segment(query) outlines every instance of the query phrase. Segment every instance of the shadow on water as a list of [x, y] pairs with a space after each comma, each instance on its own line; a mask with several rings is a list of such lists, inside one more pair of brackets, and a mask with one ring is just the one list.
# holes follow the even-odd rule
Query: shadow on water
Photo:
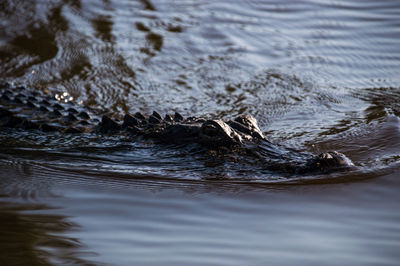
[[113, 42], [114, 40], [112, 33], [113, 22], [111, 18], [107, 16], [100, 16], [96, 18], [92, 21], [92, 22], [97, 32], [97, 34], [103, 41], [108, 42]]
[[[18, 77], [23, 75], [30, 71], [33, 66], [39, 65], [49, 61], [55, 59], [59, 52], [59, 46], [56, 39], [56, 35], [68, 31], [68, 22], [61, 14], [62, 5], [56, 6], [51, 5], [44, 21], [37, 21], [36, 5], [31, 3], [16, 3], [14, 2], [4, 6], [0, 12], [10, 18], [13, 23], [19, 23], [13, 28], [8, 28], [12, 25], [8, 25], [2, 36], [5, 40], [9, 40], [9, 44], [2, 48], [0, 54], [0, 59], [3, 64], [8, 66], [7, 69], [13, 69], [12, 74]], [[24, 21], [20, 20], [24, 17]]]

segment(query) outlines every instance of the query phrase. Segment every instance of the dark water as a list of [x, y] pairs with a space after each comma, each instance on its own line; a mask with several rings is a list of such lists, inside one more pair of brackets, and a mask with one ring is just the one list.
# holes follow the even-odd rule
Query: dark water
[[271, 140], [298, 149], [316, 153], [337, 149], [353, 160], [359, 170], [345, 173], [298, 178], [261, 173], [232, 164], [209, 167], [194, 149], [179, 149], [116, 137], [86, 136], [68, 136], [0, 130], [0, 265], [398, 265], [400, 261], [400, 22], [400, 3], [395, 1], [93, 1], [0, 1], [0, 79], [61, 93], [67, 92], [78, 102], [119, 113], [140, 111], [150, 113], [155, 110], [161, 113], [178, 111], [187, 116], [216, 116], [228, 119], [243, 113], [250, 113], [258, 119], [261, 128]]

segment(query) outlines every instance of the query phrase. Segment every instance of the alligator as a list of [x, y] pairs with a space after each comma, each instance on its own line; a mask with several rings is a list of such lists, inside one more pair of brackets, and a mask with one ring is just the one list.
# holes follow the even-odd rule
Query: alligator
[[234, 158], [235, 162], [258, 163], [262, 168], [292, 175], [313, 174], [322, 174], [352, 169], [354, 165], [350, 159], [343, 154], [336, 151], [329, 151], [317, 155], [306, 152], [301, 152], [272, 142], [266, 138], [260, 129], [256, 119], [250, 115], [241, 115], [232, 120], [210, 119], [195, 117], [184, 118], [180, 113], [166, 114], [164, 118], [156, 111], [146, 116], [139, 112], [133, 114], [127, 113], [123, 116], [110, 114], [102, 110], [74, 102], [67, 93], [55, 94], [45, 90], [40, 90], [23, 86], [15, 86], [8, 83], [0, 86], [0, 128], [4, 127], [27, 130], [37, 130], [45, 132], [58, 132], [69, 134], [89, 133], [111, 135], [119, 134], [148, 139], [167, 144], [188, 144], [195, 143], [205, 148], [210, 155], [216, 158]]

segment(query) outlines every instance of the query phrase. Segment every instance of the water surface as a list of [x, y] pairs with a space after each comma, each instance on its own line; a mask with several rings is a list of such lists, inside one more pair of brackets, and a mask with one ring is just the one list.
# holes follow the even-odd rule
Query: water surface
[[0, 237], [1, 265], [333, 265], [398, 265], [400, 244], [399, 188], [400, 152], [400, 8], [398, 1], [270, 1], [76, 1], [6, 1], [0, 4], [0, 80], [29, 86], [55, 93], [68, 92], [77, 102], [121, 114], [139, 111], [150, 114], [154, 109], [163, 114], [177, 111], [186, 116], [200, 116], [230, 119], [240, 114], [249, 113], [256, 117], [262, 130], [270, 140], [299, 150], [316, 153], [332, 150], [343, 152], [356, 164], [356, 171], [300, 177], [261, 172], [249, 167], [243, 169], [233, 163], [209, 166], [206, 158], [193, 147], [160, 146], [149, 142], [135, 142], [128, 138], [87, 135], [80, 136], [0, 130]]

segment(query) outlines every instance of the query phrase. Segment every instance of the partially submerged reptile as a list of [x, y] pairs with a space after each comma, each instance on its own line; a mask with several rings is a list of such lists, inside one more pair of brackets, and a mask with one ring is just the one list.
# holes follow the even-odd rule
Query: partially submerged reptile
[[159, 113], [154, 112], [149, 116], [145, 116], [139, 112], [134, 114], [125, 114], [122, 119], [118, 119], [93, 108], [81, 105], [68, 100], [67, 94], [63, 95], [54, 95], [22, 86], [17, 87], [9, 84], [0, 85], [0, 127], [18, 128], [26, 130], [38, 130], [46, 132], [60, 132], [68, 134], [87, 133], [119, 134], [152, 139], [164, 143], [196, 143], [207, 149], [210, 155], [220, 158], [236, 158], [235, 162], [256, 163], [266, 169], [289, 174], [302, 174], [325, 173], [340, 170], [354, 168], [353, 163], [344, 154], [334, 151], [325, 152], [318, 155], [298, 151], [270, 142], [263, 134], [259, 128], [256, 119], [250, 115], [242, 115], [233, 120], [226, 121], [219, 119], [208, 119], [192, 117], [185, 118], [178, 113], [171, 115], [167, 114], [163, 119]]

